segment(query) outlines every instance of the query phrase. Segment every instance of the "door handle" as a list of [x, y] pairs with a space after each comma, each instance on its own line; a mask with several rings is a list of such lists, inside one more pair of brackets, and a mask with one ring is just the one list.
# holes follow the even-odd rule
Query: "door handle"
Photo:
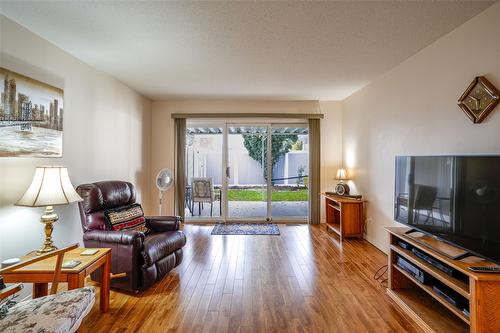
[[230, 167], [226, 167], [226, 177], [229, 178], [230, 178]]

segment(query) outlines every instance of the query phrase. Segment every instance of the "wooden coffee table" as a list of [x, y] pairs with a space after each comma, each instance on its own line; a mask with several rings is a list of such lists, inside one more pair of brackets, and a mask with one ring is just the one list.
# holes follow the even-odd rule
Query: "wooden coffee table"
[[[68, 282], [68, 290], [80, 288], [84, 287], [86, 277], [99, 268], [101, 268], [100, 305], [100, 310], [105, 313], [109, 308], [110, 279], [111, 257], [111, 249], [107, 248], [99, 248], [97, 254], [84, 256], [80, 254], [87, 248], [78, 248], [65, 253], [63, 262], [71, 260], [82, 261], [79, 265], [70, 269], [63, 268], [60, 275], [59, 282]], [[54, 269], [56, 261], [56, 257], [52, 257], [45, 260], [40, 261], [11, 272], [2, 274], [5, 283], [33, 283], [33, 298], [41, 297], [48, 295], [48, 283], [53, 281], [54, 275]], [[25, 260], [37, 255], [33, 253], [20, 259]]]

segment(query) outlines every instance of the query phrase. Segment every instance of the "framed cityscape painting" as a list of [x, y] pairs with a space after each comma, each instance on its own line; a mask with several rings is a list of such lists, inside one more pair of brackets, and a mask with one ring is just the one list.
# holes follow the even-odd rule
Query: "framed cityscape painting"
[[0, 157], [62, 157], [63, 121], [63, 90], [47, 84], [0, 67], [0, 79], [3, 84], [3, 90], [1, 90], [0, 113]]

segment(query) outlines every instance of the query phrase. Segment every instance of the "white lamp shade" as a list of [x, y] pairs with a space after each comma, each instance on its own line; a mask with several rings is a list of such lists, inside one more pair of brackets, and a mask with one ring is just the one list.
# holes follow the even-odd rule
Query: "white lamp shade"
[[337, 180], [348, 180], [347, 173], [346, 169], [342, 168], [341, 168], [337, 170], [336, 177]]
[[36, 207], [47, 206], [64, 205], [83, 200], [75, 190], [69, 178], [67, 168], [65, 167], [37, 167], [31, 184], [28, 189], [22, 197], [16, 204], [19, 206]]

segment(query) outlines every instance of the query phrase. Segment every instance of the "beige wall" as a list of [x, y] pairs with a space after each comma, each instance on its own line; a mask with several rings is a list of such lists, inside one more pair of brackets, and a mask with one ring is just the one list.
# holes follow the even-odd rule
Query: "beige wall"
[[475, 76], [484, 75], [495, 85], [500, 88], [500, 45], [499, 41], [500, 3], [493, 6], [415, 55], [344, 101], [343, 128], [343, 153], [345, 165], [354, 169], [355, 176], [354, 187], [369, 200], [368, 212], [367, 239], [381, 249], [387, 250], [387, 236], [382, 227], [395, 224], [393, 220], [394, 155], [500, 153], [500, 107], [496, 108], [483, 124], [474, 125], [457, 106], [457, 100]]
[[[337, 169], [343, 166], [342, 159], [342, 153], [343, 131], [342, 126], [343, 110], [343, 106], [341, 102], [329, 101], [320, 101], [320, 108], [325, 117], [322, 121], [321, 126], [321, 192], [332, 191], [337, 183], [335, 179]], [[325, 222], [325, 213], [324, 200], [321, 200], [321, 217], [322, 223]]]
[[[64, 89], [64, 120], [63, 157], [47, 159], [35, 158], [0, 158], [0, 260], [9, 257], [20, 256], [40, 246], [42, 242], [43, 229], [39, 219], [42, 212], [42, 208], [28, 208], [12, 206], [25, 191], [32, 180], [35, 166], [44, 165], [64, 165], [68, 167], [71, 180], [75, 186], [81, 183], [110, 179], [123, 179], [131, 181], [136, 184], [139, 191], [139, 198], [147, 205], [149, 197], [149, 170], [151, 102], [111, 77], [97, 71], [41, 38], [0, 15], [1, 66]], [[56, 208], [60, 218], [55, 227], [54, 236], [58, 246], [82, 241], [82, 233], [77, 204]]]
[[[153, 102], [152, 111], [152, 139], [151, 162], [151, 183], [154, 184], [155, 178], [160, 169], [166, 167], [174, 169], [174, 123], [171, 117], [171, 113], [288, 113], [292, 119], [294, 114], [307, 113], [325, 113], [325, 118], [322, 122], [322, 187], [329, 189], [333, 180], [328, 180], [332, 173], [331, 168], [335, 168], [341, 165], [342, 153], [342, 144], [341, 119], [342, 112], [340, 103], [336, 102], [300, 101], [295, 102], [273, 101], [212, 100], [185, 100], [181, 101], [169, 101]], [[173, 214], [174, 210], [173, 201], [174, 190], [172, 189], [164, 194], [164, 203], [162, 211], [165, 214]], [[153, 209], [158, 209], [159, 198], [158, 189], [151, 187], [151, 196]]]

